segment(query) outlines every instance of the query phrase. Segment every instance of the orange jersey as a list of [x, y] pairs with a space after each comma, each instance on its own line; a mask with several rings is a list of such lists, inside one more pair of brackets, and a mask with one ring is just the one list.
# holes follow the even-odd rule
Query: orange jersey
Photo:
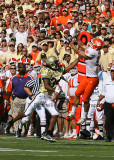
[[53, 17], [51, 20], [50, 25], [53, 26], [57, 27], [58, 19], [58, 17]]
[[[101, 15], [103, 14], [105, 17], [106, 19], [107, 17], [106, 10], [102, 12]], [[114, 10], [110, 10], [111, 12], [111, 16], [114, 17]]]
[[32, 56], [32, 60], [36, 61], [36, 59], [38, 55], [38, 53], [41, 51], [38, 50], [37, 52], [33, 53], [33, 52], [29, 54]]
[[67, 25], [67, 21], [71, 19], [71, 17], [73, 16], [69, 15], [65, 17], [63, 16], [59, 16], [58, 19], [58, 23], [64, 24]]

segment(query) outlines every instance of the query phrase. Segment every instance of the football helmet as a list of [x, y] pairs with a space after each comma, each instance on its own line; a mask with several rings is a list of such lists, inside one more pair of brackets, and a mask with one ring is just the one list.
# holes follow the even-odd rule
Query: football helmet
[[59, 61], [56, 57], [52, 56], [51, 56], [47, 58], [46, 63], [46, 67], [47, 67], [53, 70], [58, 70], [59, 68]]
[[19, 58], [16, 63], [16, 71], [18, 71], [18, 64], [22, 63], [22, 59], [20, 58]]
[[22, 64], [23, 62], [26, 66], [26, 71], [29, 71], [31, 67], [31, 64], [29, 59], [27, 57], [26, 59], [22, 59]]
[[16, 65], [16, 59], [14, 58], [10, 58], [9, 61], [9, 65]]
[[20, 63], [22, 63], [22, 59], [20, 57], [17, 61], [18, 65]]
[[0, 66], [0, 73], [3, 72], [3, 67], [1, 63]]
[[33, 65], [33, 69], [38, 73], [40, 73], [41, 65], [41, 61], [35, 61]]
[[71, 75], [74, 75], [78, 73], [78, 69], [79, 68], [75, 67], [68, 72], [71, 73]]
[[101, 39], [95, 38], [91, 40], [92, 41], [88, 43], [88, 47], [89, 46], [94, 49], [99, 50], [101, 49], [103, 45], [103, 41]]

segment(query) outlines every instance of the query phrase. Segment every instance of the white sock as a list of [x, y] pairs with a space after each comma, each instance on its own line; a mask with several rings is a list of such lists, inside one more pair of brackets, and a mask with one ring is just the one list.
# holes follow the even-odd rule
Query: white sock
[[100, 134], [99, 129], [95, 128], [95, 132], [99, 135]]
[[73, 133], [76, 134], [76, 129], [73, 129]]
[[91, 119], [89, 117], [86, 121], [86, 128], [90, 133], [90, 127]]
[[46, 127], [42, 126], [41, 127], [41, 134], [45, 132]]
[[76, 108], [75, 106], [72, 106], [72, 110], [70, 111], [75, 112]]
[[87, 113], [89, 113], [84, 111], [82, 118], [87, 118], [87, 114]]
[[103, 124], [98, 124], [99, 128], [99, 133], [103, 138]]

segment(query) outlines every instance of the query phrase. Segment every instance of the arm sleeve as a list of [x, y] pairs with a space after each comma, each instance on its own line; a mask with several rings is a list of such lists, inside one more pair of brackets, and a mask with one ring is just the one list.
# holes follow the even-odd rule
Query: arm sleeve
[[12, 92], [12, 81], [10, 80], [8, 85], [6, 89], [6, 91]]
[[51, 71], [49, 69], [45, 68], [44, 67], [41, 71], [41, 78], [44, 79], [50, 79], [51, 77]]
[[35, 84], [35, 80], [33, 79], [29, 80], [25, 85], [25, 87], [30, 88], [30, 89], [33, 88], [34, 84]]
[[58, 84], [55, 89], [55, 92], [60, 93], [61, 90]]
[[95, 57], [95, 54], [93, 49], [88, 48], [88, 49], [85, 50], [85, 53], [88, 57], [93, 58]]

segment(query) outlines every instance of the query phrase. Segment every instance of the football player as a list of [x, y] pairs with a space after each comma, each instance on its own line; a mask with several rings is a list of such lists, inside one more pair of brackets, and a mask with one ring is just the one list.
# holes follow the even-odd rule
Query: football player
[[98, 65], [100, 54], [99, 50], [101, 49], [103, 44], [102, 40], [95, 38], [97, 39], [92, 39], [90, 43], [88, 48], [84, 51], [79, 51], [77, 47], [72, 43], [71, 45], [72, 47], [75, 51], [79, 55], [85, 58], [86, 68], [86, 75], [82, 80], [79, 85], [77, 91], [75, 92], [76, 98], [74, 99], [74, 103], [71, 111], [71, 115], [75, 114], [76, 107], [78, 106], [80, 100], [80, 96], [83, 94], [84, 109], [84, 113], [82, 118], [80, 118], [79, 122], [78, 120], [78, 124], [82, 124], [86, 121], [87, 115], [89, 108], [89, 101], [90, 97], [93, 92], [95, 88], [98, 84], [99, 83], [98, 72]]
[[63, 66], [59, 66], [59, 62], [57, 58], [53, 56], [50, 56], [46, 61], [46, 65], [41, 71], [41, 86], [38, 93], [34, 97], [31, 93], [29, 96], [30, 96], [32, 100], [28, 107], [26, 111], [21, 113], [17, 116], [11, 121], [8, 122], [6, 129], [9, 129], [12, 125], [15, 122], [20, 119], [29, 115], [35, 110], [37, 106], [43, 105], [51, 114], [52, 115], [49, 126], [47, 133], [44, 133], [42, 136], [43, 139], [50, 141], [56, 141], [51, 137], [51, 133], [54, 126], [56, 122], [58, 116], [58, 112], [55, 107], [55, 103], [51, 100], [51, 96], [52, 94], [55, 90], [55, 88], [61, 77], [64, 73], [69, 71], [71, 69], [75, 67], [78, 62], [79, 58], [78, 58], [67, 67], [65, 69]]

